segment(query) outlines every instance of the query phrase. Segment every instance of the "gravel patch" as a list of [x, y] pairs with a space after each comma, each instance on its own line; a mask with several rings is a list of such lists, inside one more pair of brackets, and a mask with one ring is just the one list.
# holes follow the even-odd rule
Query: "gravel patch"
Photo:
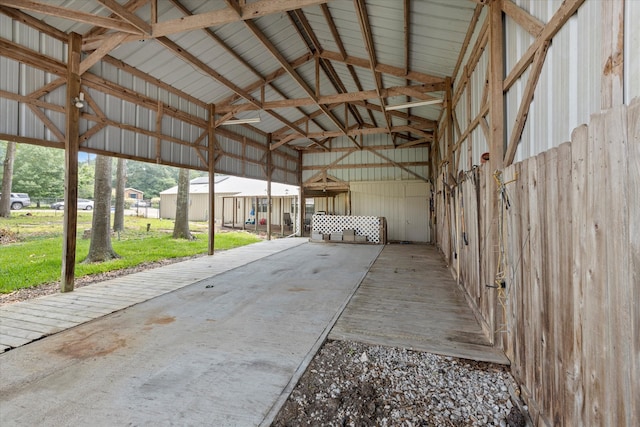
[[368, 345], [352, 342], [328, 341], [314, 358], [304, 374], [272, 424], [276, 427], [293, 426], [488, 426], [524, 426], [524, 418], [510, 397], [509, 387], [517, 388], [515, 382], [505, 366], [476, 362], [398, 348]]

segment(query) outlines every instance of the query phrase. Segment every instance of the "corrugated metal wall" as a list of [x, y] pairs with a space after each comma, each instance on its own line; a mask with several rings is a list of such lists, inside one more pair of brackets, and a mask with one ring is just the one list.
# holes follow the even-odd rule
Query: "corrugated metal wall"
[[630, 104], [631, 100], [636, 97], [640, 97], [640, 24], [640, 0], [625, 2], [625, 103]]
[[[555, 36], [549, 49], [534, 95], [529, 114], [516, 155], [515, 161], [519, 161], [536, 155], [570, 139], [571, 131], [581, 124], [589, 121], [590, 114], [600, 110], [601, 67], [602, 48], [601, 1], [586, 1]], [[532, 36], [515, 22], [507, 17], [505, 28], [505, 38], [506, 46], [505, 63], [507, 72], [512, 69], [532, 42]], [[529, 74], [527, 70], [506, 94], [506, 138], [509, 139]], [[544, 22], [548, 22], [563, 2], [555, 0], [541, 2], [536, 0], [517, 0], [516, 4]]]
[[[332, 146], [335, 151], [306, 153], [303, 156], [303, 172], [302, 176], [303, 182], [309, 179], [323, 167], [334, 162], [347, 153], [346, 149], [354, 149], [354, 151], [328, 170], [327, 173], [341, 180], [350, 182], [361, 181], [378, 181], [411, 180], [416, 179], [416, 176], [389, 163], [389, 161], [369, 150], [363, 150], [355, 149], [353, 142], [344, 137], [336, 139]], [[429, 175], [429, 169], [427, 164], [429, 160], [429, 149], [425, 147], [410, 147], [412, 148], [375, 150], [381, 155], [388, 158], [397, 163], [408, 163], [423, 162], [423, 165], [409, 165], [405, 167], [421, 177], [427, 179]], [[366, 136], [365, 143], [366, 147], [385, 146], [394, 146], [387, 134]]]
[[429, 208], [430, 184], [420, 181], [387, 181], [383, 182], [351, 182], [351, 199], [352, 215], [385, 217], [387, 221], [388, 233], [388, 240], [397, 241], [430, 242], [431, 236], [429, 218]]

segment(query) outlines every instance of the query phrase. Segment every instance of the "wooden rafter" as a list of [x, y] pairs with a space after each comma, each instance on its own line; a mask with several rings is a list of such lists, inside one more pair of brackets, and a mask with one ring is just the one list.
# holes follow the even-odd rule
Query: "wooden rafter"
[[25, 11], [29, 11], [66, 19], [77, 22], [79, 22], [133, 34], [143, 34], [140, 30], [129, 23], [121, 20], [82, 12], [71, 9], [58, 6], [25, 0], [0, 0], [0, 5], [4, 5]]
[[[382, 95], [381, 90], [383, 86], [381, 75], [376, 69], [377, 65], [377, 61], [371, 28], [369, 23], [367, 10], [364, 0], [354, 0], [354, 4], [358, 18], [364, 43], [369, 56], [370, 69], [372, 73], [375, 84], [375, 88], [381, 106], [386, 105], [385, 99]], [[389, 135], [393, 138], [391, 130], [391, 121], [386, 111], [383, 111], [386, 127]]]
[[[301, 134], [295, 135], [295, 134], [284, 135], [284, 137], [296, 136], [292, 140], [310, 138], [319, 138], [336, 137], [344, 135], [342, 131], [328, 131], [324, 132], [313, 132], [306, 134]], [[387, 132], [386, 128], [367, 127], [363, 128], [354, 128], [345, 130], [349, 137], [352, 137], [364, 135], [369, 135], [383, 133]], [[432, 133], [424, 131], [408, 126], [395, 126], [391, 128], [391, 132], [410, 132], [422, 137], [432, 137]]]
[[114, 0], [96, 0], [102, 4], [109, 9], [115, 14], [136, 28], [141, 32], [146, 35], [151, 35], [151, 25], [130, 11], [125, 7], [121, 5]]
[[[410, 70], [407, 74], [403, 67], [399, 67], [381, 63], [377, 63], [375, 67], [375, 71], [381, 73], [403, 78], [406, 78], [413, 81], [427, 84], [438, 83], [444, 85], [444, 78]], [[367, 59], [350, 56], [343, 57], [339, 52], [326, 51], [326, 50], [320, 53], [320, 57], [343, 63], [368, 69], [371, 69], [370, 61]]]
[[[264, 90], [265, 85], [269, 85], [273, 90], [281, 96], [285, 97], [282, 91], [279, 90], [272, 80], [268, 79], [264, 76], [253, 66], [240, 55], [237, 53], [212, 30], [209, 28], [204, 28], [203, 31], [213, 40], [237, 61], [241, 63], [244, 67], [250, 71], [265, 83], [260, 87]], [[187, 16], [191, 16], [194, 14], [178, 0], [171, 0], [174, 6]], [[227, 4], [231, 7], [235, 9], [240, 7], [234, 0], [227, 0]], [[298, 109], [300, 113], [308, 117], [308, 116], [302, 109]], [[248, 92], [255, 89], [255, 88], [244, 89]], [[216, 111], [221, 112], [218, 106], [216, 106]], [[317, 126], [323, 129], [320, 124], [316, 123]], [[233, 116], [226, 117], [226, 120]], [[220, 125], [218, 121], [216, 125]], [[261, 102], [265, 102], [262, 99]]]
[[[361, 101], [378, 97], [378, 93], [373, 89], [368, 91], [344, 93], [317, 97], [315, 100], [310, 98], [300, 98], [288, 99], [277, 101], [269, 101], [257, 106], [251, 103], [237, 104], [217, 107], [216, 111], [219, 113], [250, 111], [260, 109], [270, 110], [273, 109], [317, 105], [317, 104], [328, 105], [346, 103]], [[423, 85], [414, 85], [412, 86], [399, 86], [381, 90], [382, 96], [389, 97], [410, 94], [423, 100], [438, 99], [438, 98], [424, 94], [431, 91], [431, 87]]]
[[[254, 35], [276, 60], [279, 64], [287, 70], [287, 72], [294, 80], [307, 94], [342, 133], [346, 136], [348, 136], [346, 130], [343, 125], [326, 106], [317, 103], [317, 97], [314, 92], [292, 66], [288, 63], [284, 57], [272, 43], [261, 31], [253, 21], [244, 21], [245, 25]], [[350, 138], [355, 145], [361, 148], [360, 144], [355, 139]]]
[[[322, 4], [321, 9], [331, 32], [335, 42], [343, 59], [347, 57], [345, 48], [327, 4]], [[346, 64], [348, 70], [358, 90], [359, 91], [363, 91], [363, 87], [357, 74], [355, 71], [354, 66], [350, 64]], [[368, 110], [369, 117], [372, 123], [377, 126], [375, 118], [371, 110]]]
[[123, 33], [115, 33], [108, 39], [97, 49], [93, 52], [80, 63], [80, 75], [84, 74], [87, 70], [97, 63], [107, 55], [114, 49], [119, 46], [122, 41], [127, 35]]

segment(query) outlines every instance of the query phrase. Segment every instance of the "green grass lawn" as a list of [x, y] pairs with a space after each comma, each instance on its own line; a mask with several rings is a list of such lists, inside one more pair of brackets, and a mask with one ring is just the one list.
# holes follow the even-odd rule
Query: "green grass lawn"
[[[33, 212], [32, 216], [14, 215], [8, 219], [0, 218], [0, 229], [8, 230], [19, 239], [14, 243], [0, 245], [0, 293], [6, 293], [19, 289], [59, 281], [61, 273], [62, 253], [62, 215], [54, 213]], [[86, 264], [82, 263], [88, 252], [90, 240], [81, 238], [84, 230], [91, 228], [91, 214], [81, 213], [78, 219], [78, 235], [76, 255], [76, 277], [116, 270], [135, 266], [145, 262], [203, 254], [208, 250], [207, 223], [191, 223], [190, 228], [196, 238], [190, 241], [172, 238], [173, 221], [132, 217], [125, 217], [125, 231], [112, 236], [112, 247], [121, 258], [102, 263]], [[215, 240], [215, 249], [228, 249], [253, 243], [260, 240], [256, 235], [245, 232], [216, 233]], [[147, 224], [151, 224], [151, 230], [147, 232]]]

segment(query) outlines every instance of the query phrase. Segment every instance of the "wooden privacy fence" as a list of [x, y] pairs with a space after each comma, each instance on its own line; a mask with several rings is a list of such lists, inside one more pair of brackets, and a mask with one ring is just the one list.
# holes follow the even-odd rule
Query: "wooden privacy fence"
[[[536, 425], [630, 426], [640, 424], [640, 237], [640, 100], [636, 99], [628, 106], [621, 106], [591, 117], [591, 122], [574, 130], [571, 141], [539, 155], [508, 167], [495, 179], [484, 169], [470, 171], [449, 193], [448, 206], [438, 206], [438, 214], [456, 215], [437, 223], [442, 248], [476, 312], [512, 362], [511, 368]], [[494, 226], [499, 235], [496, 247], [488, 247], [486, 238]], [[497, 214], [489, 216], [486, 199], [499, 198]], [[502, 271], [505, 289], [487, 287]]]

